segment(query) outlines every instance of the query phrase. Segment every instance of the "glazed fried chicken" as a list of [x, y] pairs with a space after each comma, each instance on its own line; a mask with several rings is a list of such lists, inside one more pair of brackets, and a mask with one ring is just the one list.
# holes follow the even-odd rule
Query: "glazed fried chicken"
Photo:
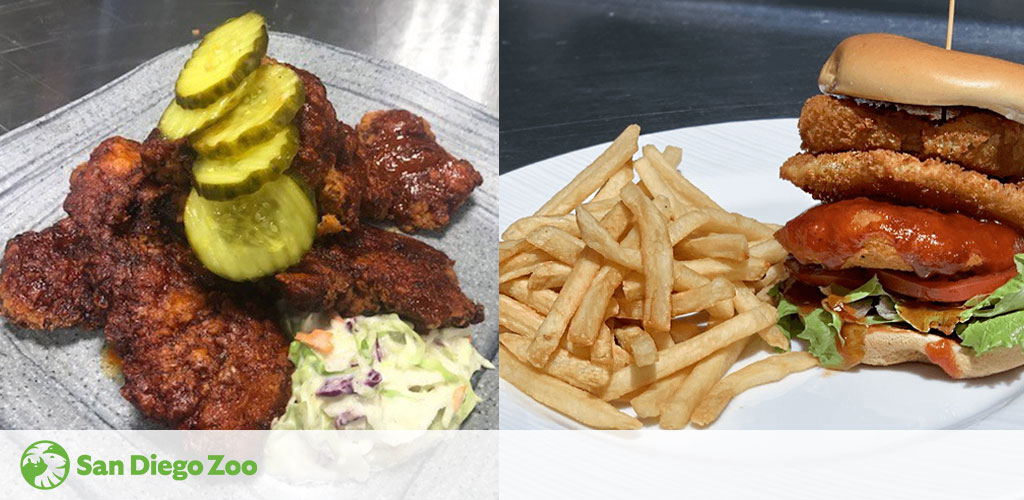
[[303, 84], [306, 98], [295, 119], [300, 135], [300, 146], [290, 170], [304, 180], [315, 193], [320, 212], [326, 224], [338, 231], [349, 231], [358, 226], [363, 183], [357, 179], [362, 173], [345, 160], [354, 154], [354, 141], [346, 141], [345, 130], [351, 131], [350, 127], [338, 121], [334, 108], [327, 98], [326, 91], [320, 79], [306, 71], [287, 65], [297, 73]]
[[346, 316], [384, 312], [395, 312], [412, 322], [420, 332], [439, 327], [463, 327], [483, 321], [483, 306], [474, 303], [462, 293], [450, 259], [442, 252], [414, 238], [367, 226], [353, 233], [320, 239], [297, 265], [274, 276], [275, 286], [284, 301], [295, 308], [312, 311], [332, 310]]
[[14, 323], [24, 328], [48, 330], [78, 326], [89, 328], [102, 328], [105, 312], [94, 293], [92, 278], [88, 277], [90, 256], [85, 237], [75, 223], [69, 219], [64, 219], [50, 227], [38, 232], [26, 232], [11, 239], [7, 244], [0, 272], [0, 313]]
[[466, 326], [483, 320], [483, 308], [462, 294], [450, 259], [443, 253], [413, 238], [361, 225], [359, 219], [392, 220], [404, 230], [442, 228], [482, 179], [468, 162], [455, 159], [436, 143], [426, 121], [402, 110], [368, 113], [357, 131], [339, 121], [318, 77], [293, 67], [304, 85], [306, 100], [294, 119], [300, 135], [300, 145], [290, 170], [315, 193], [321, 218], [318, 241], [298, 265], [272, 278], [270, 290], [249, 284], [229, 283], [213, 275], [198, 262], [184, 237], [182, 211], [191, 186], [191, 168], [196, 155], [186, 140], [169, 141], [155, 129], [142, 145], [116, 136], [105, 141], [71, 174], [71, 189], [63, 205], [68, 217], [39, 232], [29, 231], [10, 239], [0, 265], [0, 313], [14, 324], [33, 329], [102, 328], [108, 343], [122, 360], [124, 383], [120, 393], [147, 417], [177, 428], [202, 429], [266, 428], [284, 410], [289, 396], [292, 365], [287, 359], [288, 343], [272, 317], [278, 298], [302, 310], [330, 310], [347, 315], [395, 312], [422, 330], [446, 326]]
[[268, 314], [268, 304], [254, 303], [218, 286], [219, 280], [203, 269], [181, 237], [164, 222], [176, 212], [174, 199], [179, 187], [155, 182], [156, 173], [145, 165], [139, 144], [116, 136], [101, 143], [88, 161], [76, 168], [71, 178], [71, 190], [64, 204], [69, 217], [42, 231], [22, 234], [9, 242], [0, 270], [0, 299], [3, 314], [14, 323], [33, 328], [103, 327], [108, 342], [121, 358], [125, 382], [120, 393], [146, 416], [178, 428], [215, 429], [266, 428], [284, 409], [290, 390], [291, 363], [287, 360], [287, 342]]
[[389, 110], [366, 113], [356, 128], [359, 162], [365, 171], [366, 189], [362, 198], [362, 216], [367, 219], [393, 221], [403, 231], [410, 232], [420, 229], [432, 230], [442, 228], [450, 222], [452, 214], [463, 204], [475, 188], [482, 183], [482, 177], [469, 162], [455, 158], [437, 143], [428, 123], [422, 118], [404, 110]]

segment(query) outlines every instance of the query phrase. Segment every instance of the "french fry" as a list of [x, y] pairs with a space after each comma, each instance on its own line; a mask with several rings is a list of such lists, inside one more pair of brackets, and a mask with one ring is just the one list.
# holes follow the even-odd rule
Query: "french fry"
[[719, 349], [747, 337], [775, 323], [776, 315], [774, 308], [768, 305], [740, 314], [713, 327], [691, 339], [673, 346], [659, 353], [659, 359], [654, 365], [641, 368], [627, 367], [616, 370], [612, 375], [607, 387], [601, 395], [602, 399], [613, 400], [694, 364]]
[[539, 290], [557, 288], [563, 286], [572, 268], [562, 263], [552, 261], [540, 264], [534, 269], [529, 278], [528, 283], [528, 287], [532, 290]]
[[586, 293], [569, 326], [568, 335], [569, 340], [575, 343], [586, 345], [593, 344], [605, 319], [605, 313], [614, 292], [621, 282], [622, 274], [615, 266], [605, 265], [598, 272]]
[[634, 172], [631, 166], [628, 164], [613, 174], [604, 185], [600, 188], [591, 201], [593, 202], [611, 199], [618, 199], [622, 188], [627, 184], [632, 182], [634, 178]]
[[733, 298], [736, 292], [734, 285], [729, 281], [723, 278], [716, 278], [706, 284], [688, 291], [672, 294], [671, 299], [673, 317], [688, 314], [707, 309], [715, 303]]
[[615, 198], [610, 198], [597, 201], [588, 202], [581, 205], [594, 215], [595, 217], [602, 218], [613, 209], [616, 205], [620, 203], [619, 199]]
[[542, 262], [546, 262], [554, 259], [550, 256], [541, 250], [534, 248], [530, 245], [531, 250], [526, 250], [503, 263], [499, 263], [500, 274], [504, 274], [524, 267], [528, 267]]
[[673, 262], [673, 291], [687, 291], [709, 283], [711, 280], [689, 268], [684, 262]]
[[612, 345], [612, 357], [613, 359], [612, 370], [618, 370], [633, 364], [633, 359], [630, 353], [618, 345], [613, 342]]
[[[790, 351], [790, 341], [782, 332], [777, 325], [773, 325], [758, 332], [758, 335], [771, 347], [785, 351]], [[759, 307], [765, 303], [757, 298], [749, 288], [741, 286], [736, 288], [736, 295], [734, 299], [735, 306], [737, 311], [744, 312]]]
[[[628, 228], [632, 217], [626, 206], [619, 201], [616, 202], [604, 215], [600, 217], [600, 227], [614, 239], [618, 240]], [[578, 225], [577, 221], [577, 230], [579, 230]]]
[[699, 229], [705, 224], [710, 221], [710, 217], [702, 210], [692, 210], [677, 217], [669, 226], [670, 243], [674, 246], [695, 231]]
[[640, 421], [619, 411], [613, 406], [595, 397], [589, 393], [548, 375], [542, 373], [522, 362], [502, 346], [500, 354], [499, 375], [535, 400], [584, 424], [599, 429], [638, 429], [643, 426]]
[[500, 284], [526, 277], [533, 273], [537, 269], [548, 262], [539, 262], [541, 263], [536, 263], [529, 266], [511, 269], [499, 275], [499, 284]]
[[778, 241], [773, 238], [769, 238], [750, 246], [749, 255], [772, 263], [780, 263], [786, 259], [788, 252]]
[[721, 210], [721, 207], [703, 192], [692, 184], [667, 162], [661, 153], [653, 146], [649, 145], [643, 147], [643, 155], [660, 174], [667, 184], [671, 187], [678, 197], [684, 199], [693, 205]]
[[648, 159], [643, 157], [633, 162], [634, 169], [641, 179], [649, 192], [655, 197], [659, 197], [664, 196], [668, 204], [668, 209], [669, 215], [675, 217], [680, 215], [686, 211], [690, 205], [687, 201], [675, 195], [674, 191], [670, 188], [662, 178], [657, 170], [651, 164]]
[[638, 271], [642, 270], [642, 261], [641, 254], [638, 250], [624, 248], [620, 245], [615, 237], [603, 228], [601, 223], [585, 209], [581, 207], [576, 210], [576, 217], [582, 239], [586, 245], [599, 253], [608, 260], [626, 268]]
[[629, 402], [636, 413], [638, 418], [651, 418], [659, 416], [660, 412], [660, 407], [665, 398], [675, 392], [690, 372], [690, 368], [686, 368], [668, 377], [653, 383], [649, 386], [640, 394], [631, 398]]
[[669, 332], [672, 314], [670, 297], [673, 283], [672, 252], [668, 237], [667, 225], [661, 215], [649, 200], [633, 185], [627, 185], [622, 192], [623, 202], [633, 213], [639, 228], [645, 283], [644, 329], [656, 332]]
[[602, 324], [595, 340], [591, 347], [591, 362], [595, 365], [605, 368], [607, 370], [611, 370], [613, 366], [613, 355], [612, 350], [614, 343], [613, 335], [608, 325]]
[[660, 351], [668, 348], [675, 344], [675, 342], [670, 331], [666, 332], [658, 332], [656, 333], [648, 332], [654, 342], [656, 349]]
[[623, 279], [622, 286], [623, 297], [627, 300], [632, 301], [642, 301], [644, 290], [642, 275], [635, 273], [628, 273], [626, 277]]
[[671, 168], [676, 169], [680, 163], [682, 158], [682, 152], [681, 148], [674, 146], [666, 146], [662, 152], [662, 155], [666, 162]]
[[711, 321], [718, 322], [731, 318], [737, 313], [734, 307], [733, 300], [729, 299], [717, 302], [708, 308], [707, 311]]
[[700, 258], [704, 257], [721, 258], [738, 261], [747, 259], [749, 255], [749, 250], [746, 238], [738, 234], [722, 234], [716, 233], [705, 236], [691, 239], [682, 244], [680, 248], [686, 258]]
[[507, 295], [528, 306], [542, 315], [547, 315], [557, 298], [557, 293], [552, 290], [529, 290], [528, 279], [522, 278], [520, 279], [500, 284], [499, 289], [501, 293]]
[[626, 164], [638, 150], [637, 142], [639, 135], [640, 127], [636, 125], [629, 125], [595, 161], [581, 171], [569, 184], [564, 187], [537, 211], [534, 215], [562, 215], [567, 214], [585, 200], [599, 188], [606, 183], [608, 179]]
[[686, 426], [689, 421], [694, 409], [718, 381], [726, 374], [730, 367], [734, 364], [749, 341], [747, 337], [721, 349], [693, 366], [689, 376], [677, 386], [675, 390], [663, 399], [659, 410], [660, 416], [659, 425], [665, 429], [680, 429]]
[[523, 239], [529, 234], [540, 227], [551, 226], [566, 232], [574, 236], [579, 237], [578, 230], [572, 217], [567, 215], [560, 216], [533, 216], [520, 219], [509, 226], [501, 236], [503, 240], [512, 240]]
[[525, 237], [529, 243], [560, 261], [566, 264], [571, 265], [575, 262], [585, 245], [580, 239], [575, 237], [568, 233], [552, 226], [544, 226], [538, 228]]
[[726, 376], [713, 386], [708, 394], [694, 410], [690, 420], [697, 425], [705, 426], [716, 420], [727, 405], [735, 396], [753, 387], [780, 380], [790, 374], [806, 370], [818, 365], [817, 359], [811, 354], [804, 352], [789, 352], [762, 359]]
[[591, 347], [572, 343], [565, 337], [563, 337], [560, 343], [559, 348], [555, 351], [555, 355], [549, 360], [548, 367], [544, 369], [549, 371], [554, 359], [558, 356], [558, 352], [563, 351], [580, 360], [590, 360], [590, 348]]
[[693, 271], [708, 278], [723, 277], [731, 281], [753, 281], [760, 280], [771, 266], [768, 262], [757, 258], [751, 258], [738, 262], [733, 262], [710, 258], [701, 258], [692, 260], [678, 261], [677, 264], [681, 263]]
[[634, 363], [638, 366], [647, 366], [656, 362], [658, 358], [658, 353], [656, 345], [650, 335], [638, 326], [628, 326], [621, 328], [617, 328], [613, 330], [614, 335], [620, 345], [624, 348], [632, 355]]
[[708, 222], [702, 225], [702, 229], [709, 232], [720, 233], [735, 233], [742, 234], [751, 241], [757, 241], [767, 239], [773, 237], [775, 230], [754, 219], [749, 218], [738, 214], [730, 213], [719, 210], [704, 209], [703, 212], [709, 218]]
[[526, 305], [506, 295], [499, 294], [499, 326], [527, 338], [532, 338], [543, 321], [543, 317]]
[[[609, 377], [609, 370], [593, 365], [588, 361], [571, 356], [566, 350], [557, 349], [549, 362], [544, 368], [545, 372], [563, 381], [588, 391], [595, 391], [607, 384]], [[510, 334], [499, 335], [499, 342], [522, 362], [524, 360], [530, 339], [510, 332]]]
[[582, 299], [591, 282], [601, 266], [601, 256], [591, 249], [585, 249], [575, 264], [550, 311], [534, 337], [528, 350], [528, 358], [531, 364], [539, 368], [544, 366], [553, 352], [558, 346], [571, 318], [579, 306]]
[[532, 247], [529, 243], [521, 239], [506, 239], [506, 241], [501, 241], [499, 244], [499, 265]]

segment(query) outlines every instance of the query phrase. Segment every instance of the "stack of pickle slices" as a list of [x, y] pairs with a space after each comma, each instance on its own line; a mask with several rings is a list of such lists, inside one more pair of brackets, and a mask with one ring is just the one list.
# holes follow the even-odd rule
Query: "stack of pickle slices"
[[312, 245], [317, 223], [316, 205], [312, 193], [287, 173], [299, 147], [299, 133], [293, 122], [305, 99], [302, 82], [293, 70], [284, 65], [264, 62], [268, 41], [265, 19], [257, 13], [251, 12], [227, 21], [205, 36], [179, 74], [175, 87], [175, 97], [162, 116], [158, 126], [162, 134], [172, 140], [186, 138], [198, 155], [192, 167], [193, 187], [185, 206], [184, 223], [190, 245], [204, 266], [219, 276], [236, 281], [254, 280], [295, 264]]

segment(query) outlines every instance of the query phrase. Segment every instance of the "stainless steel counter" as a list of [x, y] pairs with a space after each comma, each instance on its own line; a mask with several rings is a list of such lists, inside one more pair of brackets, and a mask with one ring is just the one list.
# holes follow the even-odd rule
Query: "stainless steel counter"
[[498, 0], [394, 0], [212, 1], [88, 0], [84, 1], [24, 0], [0, 2], [0, 134], [61, 106], [105, 84], [143, 62], [167, 50], [191, 42], [226, 19], [254, 9], [267, 17], [270, 29], [295, 34], [398, 63], [437, 81], [498, 112]]

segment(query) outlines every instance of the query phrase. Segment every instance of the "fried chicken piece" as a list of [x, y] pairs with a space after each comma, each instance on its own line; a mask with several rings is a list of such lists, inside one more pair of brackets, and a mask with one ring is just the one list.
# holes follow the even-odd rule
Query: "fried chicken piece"
[[817, 199], [827, 203], [852, 198], [863, 197], [900, 204], [925, 206], [946, 212], [958, 212], [978, 218], [999, 221], [1024, 231], [1024, 189], [1015, 184], [1005, 184], [977, 172], [966, 170], [955, 164], [933, 159], [921, 160], [911, 155], [885, 150], [873, 150], [814, 155], [807, 153], [798, 154], [787, 160], [780, 169], [780, 175]]
[[437, 143], [426, 120], [404, 110], [372, 111], [364, 115], [356, 129], [359, 145], [359, 162], [365, 170], [367, 189], [362, 198], [362, 214], [364, 218], [376, 220], [392, 220], [403, 231], [410, 232], [420, 229], [434, 230], [447, 226], [452, 215], [466, 200], [475, 188], [482, 183], [482, 177], [469, 162], [455, 158]]
[[296, 72], [303, 84], [305, 92], [305, 102], [296, 115], [295, 122], [300, 134], [300, 146], [290, 170], [304, 180], [315, 192], [320, 213], [326, 218], [330, 218], [336, 230], [349, 231], [358, 226], [362, 192], [361, 185], [354, 177], [358, 175], [351, 163], [344, 160], [354, 154], [354, 142], [345, 140], [346, 127], [351, 131], [349, 127], [337, 119], [334, 107], [327, 98], [326, 91], [321, 81], [315, 75], [290, 65], [286, 65]]
[[164, 138], [162, 134], [158, 128], [154, 128], [142, 144], [141, 152], [144, 165], [152, 173], [154, 180], [162, 184], [177, 186], [187, 192], [191, 182], [191, 168], [196, 156], [196, 152], [191, 147], [186, 139], [171, 140]]
[[996, 177], [1017, 180], [1024, 179], [1024, 126], [990, 111], [963, 107], [952, 108], [956, 115], [944, 121], [934, 121], [890, 107], [858, 103], [853, 99], [819, 95], [807, 100], [801, 112], [799, 127], [804, 149], [813, 153], [883, 149], [908, 153], [923, 159], [934, 158], [957, 163], [968, 169], [974, 170]]
[[148, 417], [183, 429], [267, 428], [274, 417], [282, 413], [289, 395], [291, 365], [287, 358], [287, 342], [268, 314], [269, 304], [253, 303], [217, 286], [218, 279], [202, 268], [183, 239], [164, 223], [166, 213], [174, 211], [173, 195], [181, 190], [177, 187], [153, 182], [154, 172], [145, 165], [140, 144], [118, 137], [106, 140], [94, 150], [89, 161], [74, 169], [65, 208], [70, 217], [39, 233], [27, 233], [12, 240], [0, 266], [0, 298], [4, 314], [13, 322], [39, 328], [103, 326], [107, 340], [121, 359], [125, 383], [120, 393]]
[[78, 326], [89, 328], [101, 328], [105, 319], [104, 303], [94, 293], [88, 265], [89, 259], [83, 237], [75, 224], [69, 219], [63, 219], [53, 226], [38, 232], [31, 231], [19, 235], [8, 241], [0, 268], [0, 313], [12, 322], [24, 328], [48, 330]]
[[957, 213], [942, 213], [926, 208], [903, 206], [860, 198], [815, 206], [790, 221], [775, 234], [775, 238], [801, 264], [823, 265], [827, 269], [847, 269], [851, 268], [884, 269], [913, 272], [922, 277], [963, 273], [982, 274], [1014, 268], [1014, 255], [1024, 249], [1024, 236], [1009, 227], [993, 222], [983, 222]]
[[236, 429], [267, 428], [275, 417], [283, 413], [290, 391], [291, 364], [287, 358], [287, 341], [272, 318], [262, 311], [272, 310], [269, 304], [250, 303], [204, 285], [201, 278], [204, 273], [186, 245], [173, 235], [135, 234], [120, 240], [116, 254], [129, 263], [115, 267], [114, 279], [110, 286], [111, 308], [105, 326], [105, 337], [120, 357], [125, 381], [120, 394], [150, 418], [184, 429]]
[[483, 307], [474, 303], [462, 293], [450, 259], [442, 252], [414, 238], [364, 225], [360, 230], [350, 234], [318, 240], [298, 264], [274, 277], [275, 285], [281, 298], [291, 306], [309, 311], [333, 310], [344, 316], [393, 312], [412, 322], [419, 331], [448, 326], [462, 327], [481, 322], [484, 314]]

